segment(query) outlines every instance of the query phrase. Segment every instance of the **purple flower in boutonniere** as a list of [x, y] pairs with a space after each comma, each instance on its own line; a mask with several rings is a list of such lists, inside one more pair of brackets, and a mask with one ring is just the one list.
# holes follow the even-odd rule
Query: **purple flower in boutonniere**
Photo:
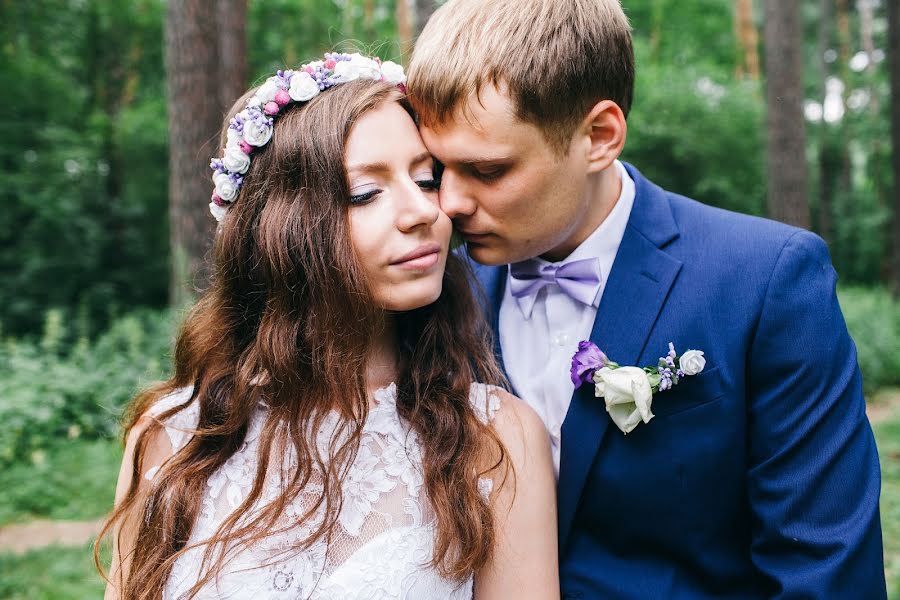
[[583, 383], [595, 383], [595, 396], [604, 398], [608, 414], [623, 433], [630, 433], [640, 422], [647, 423], [654, 417], [651, 408], [653, 395], [673, 388], [684, 377], [699, 374], [705, 368], [706, 360], [702, 351], [688, 350], [679, 358], [674, 348], [674, 344], [670, 343], [667, 356], [660, 358], [657, 366], [640, 368], [631, 366], [623, 367], [609, 359], [596, 345], [589, 341], [582, 341], [573, 357], [570, 375], [576, 390]]
[[589, 341], [581, 341], [578, 346], [578, 350], [573, 357], [570, 375], [572, 382], [577, 390], [584, 383], [593, 383], [594, 372], [606, 366], [609, 362], [607, 356], [593, 343]]

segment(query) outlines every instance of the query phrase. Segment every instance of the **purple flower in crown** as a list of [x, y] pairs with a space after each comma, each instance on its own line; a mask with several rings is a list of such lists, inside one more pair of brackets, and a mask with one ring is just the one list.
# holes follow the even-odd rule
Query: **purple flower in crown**
[[229, 125], [229, 129], [235, 131], [239, 134], [243, 134], [243, 129], [244, 123], [243, 119], [239, 114], [230, 120]]
[[210, 162], [210, 168], [218, 173], [224, 173], [226, 170], [224, 166], [223, 160], [219, 158], [213, 158]]
[[607, 365], [609, 361], [606, 355], [593, 342], [587, 341], [580, 341], [577, 351], [573, 357], [570, 376], [576, 390], [584, 383], [593, 383], [593, 378], [594, 372]]

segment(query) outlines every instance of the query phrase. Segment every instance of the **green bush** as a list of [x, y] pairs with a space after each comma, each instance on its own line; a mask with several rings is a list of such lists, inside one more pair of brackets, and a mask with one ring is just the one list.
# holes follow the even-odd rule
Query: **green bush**
[[839, 298], [847, 325], [858, 351], [858, 359], [863, 375], [864, 386], [869, 393], [878, 388], [890, 386], [900, 386], [900, 301], [895, 299], [884, 289], [872, 288], [846, 287], [839, 289]]
[[82, 336], [69, 345], [65, 342], [72, 337], [72, 327], [64, 323], [60, 312], [52, 311], [47, 314], [43, 338], [37, 343], [9, 339], [0, 345], [0, 442], [0, 465], [26, 457], [60, 439], [84, 437], [91, 439], [118, 435], [122, 408], [137, 391], [152, 381], [164, 377], [169, 370], [175, 312], [142, 311], [117, 319], [107, 332], [91, 342]]
[[[0, 556], [0, 597], [9, 600], [78, 600], [102, 598], [105, 583], [97, 572], [93, 564], [91, 547], [85, 545], [78, 547], [52, 546], [20, 555], [5, 553]], [[109, 552], [104, 552], [102, 556], [105, 565], [109, 565]]]

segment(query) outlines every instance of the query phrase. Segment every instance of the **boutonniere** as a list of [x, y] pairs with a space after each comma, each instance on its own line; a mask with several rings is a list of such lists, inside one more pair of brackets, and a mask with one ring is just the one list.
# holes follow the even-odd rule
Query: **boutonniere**
[[670, 389], [679, 383], [682, 378], [703, 372], [706, 362], [703, 351], [689, 350], [679, 357], [675, 351], [674, 344], [670, 342], [668, 355], [660, 358], [657, 367], [646, 367], [622, 366], [612, 361], [591, 341], [581, 341], [572, 360], [571, 379], [577, 390], [583, 383], [593, 383], [595, 387], [595, 396], [604, 399], [607, 411], [618, 428], [626, 434], [630, 432], [641, 422], [648, 423], [654, 416], [651, 410], [653, 395]]

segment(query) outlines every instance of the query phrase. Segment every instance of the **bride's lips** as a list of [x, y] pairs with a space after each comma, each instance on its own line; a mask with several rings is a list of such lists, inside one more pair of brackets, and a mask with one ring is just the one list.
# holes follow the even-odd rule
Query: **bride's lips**
[[425, 270], [435, 265], [439, 259], [441, 250], [441, 246], [436, 243], [427, 243], [421, 245], [413, 251], [390, 263], [393, 266], [397, 266], [401, 268], [413, 270]]

